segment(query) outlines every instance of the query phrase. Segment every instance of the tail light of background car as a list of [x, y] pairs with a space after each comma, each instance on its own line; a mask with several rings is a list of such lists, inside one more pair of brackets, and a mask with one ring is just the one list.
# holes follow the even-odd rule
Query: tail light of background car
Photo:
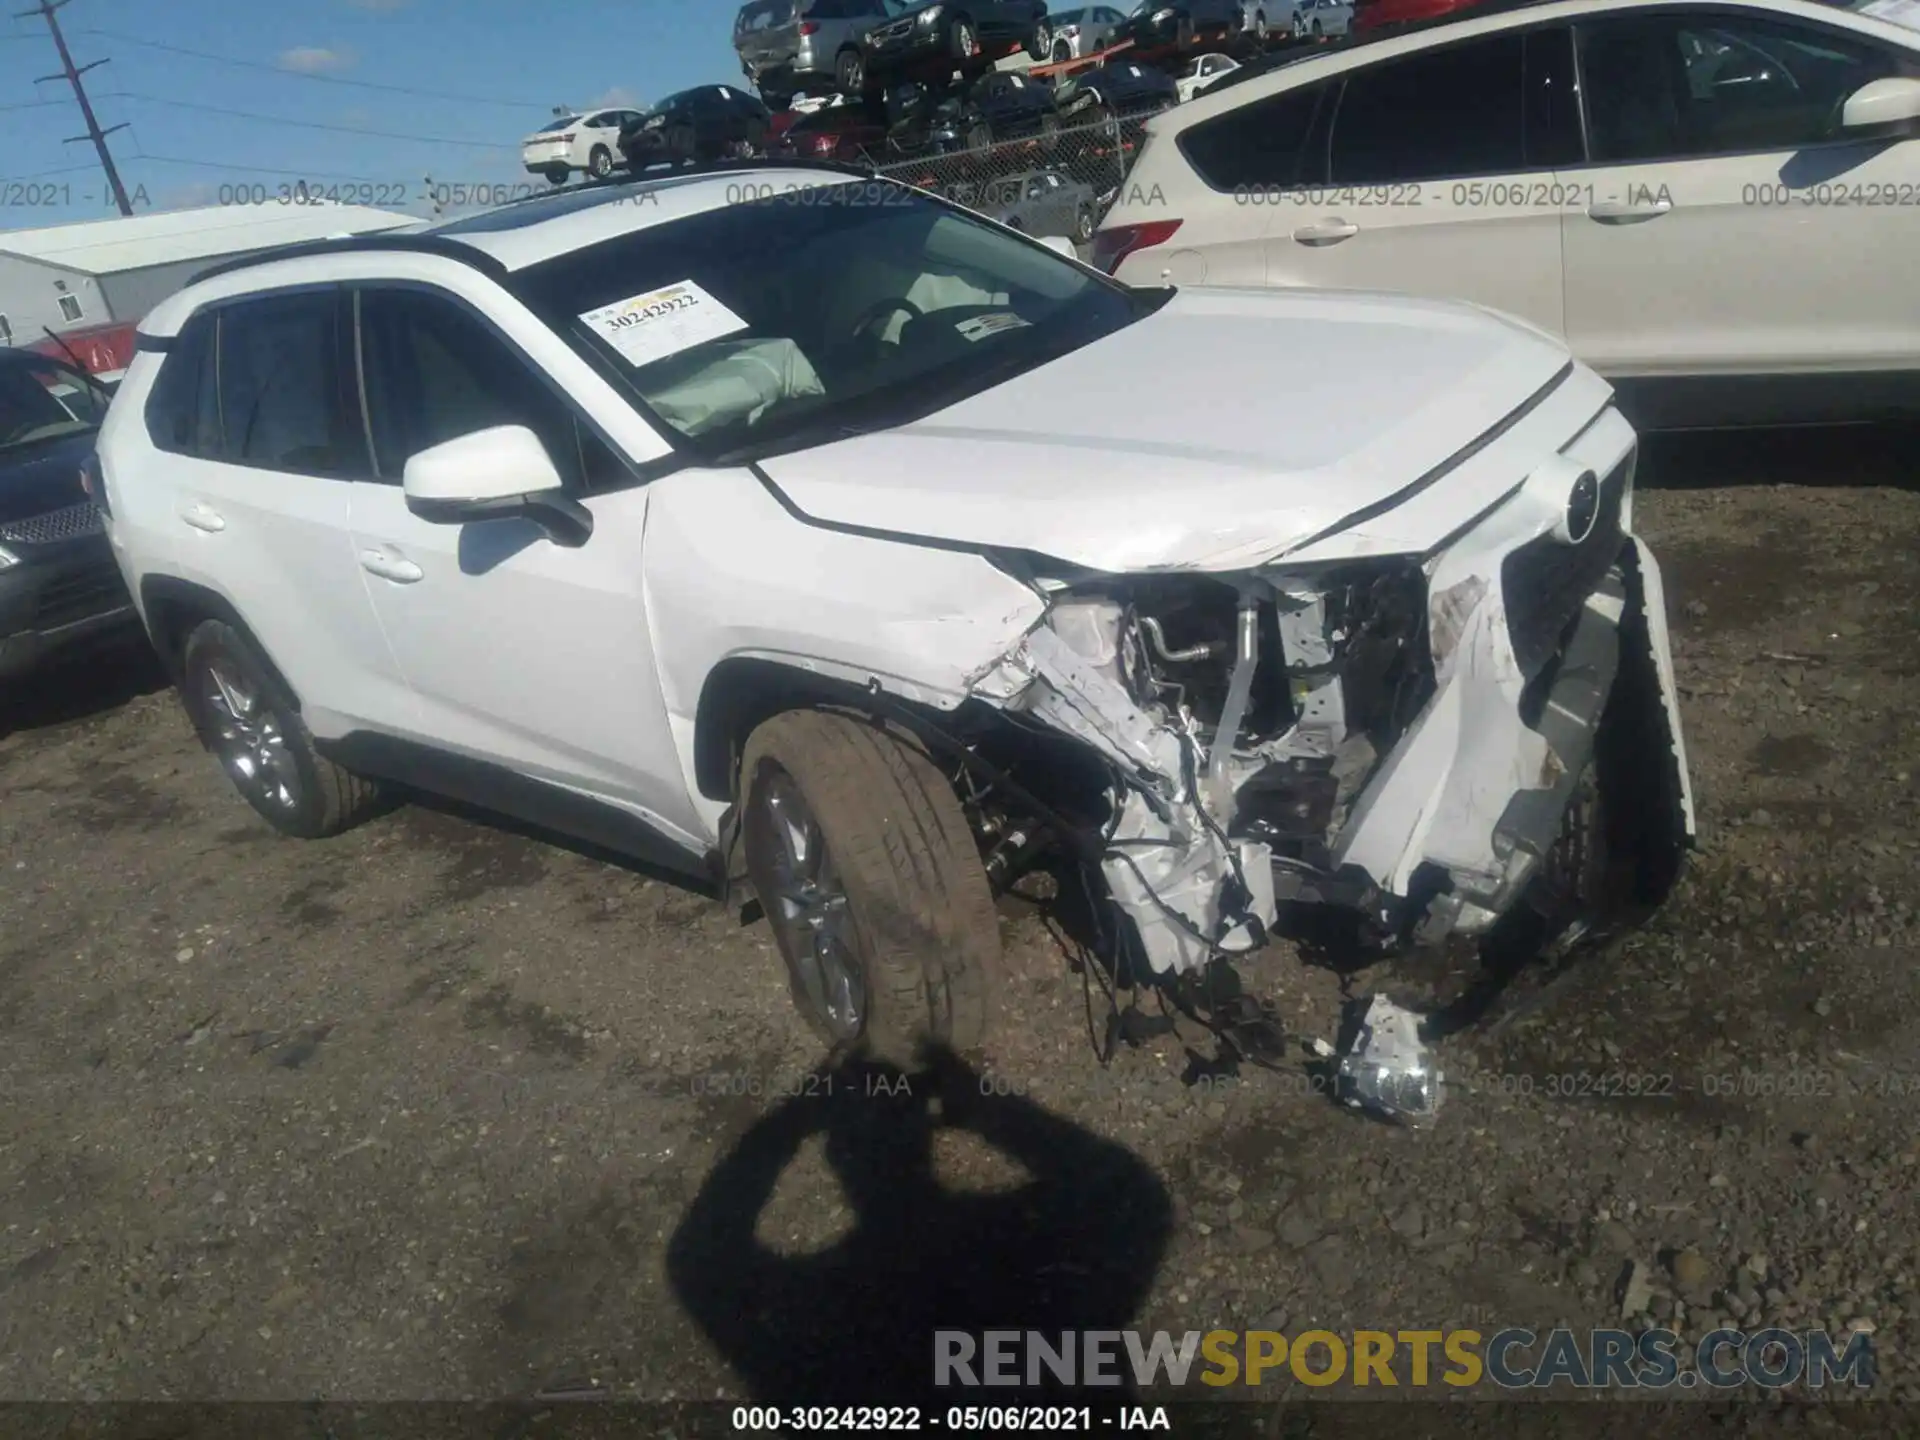
[[803, 37], [810, 37], [819, 31], [820, 27], [817, 22], [805, 21], [798, 26], [798, 34]]
[[829, 133], [814, 136], [810, 138], [810, 149], [815, 156], [830, 157], [836, 153], [839, 137], [834, 134]]
[[1137, 251], [1163, 244], [1171, 238], [1181, 225], [1180, 219], [1151, 221], [1102, 229], [1093, 238], [1090, 264], [1111, 276], [1123, 260]]

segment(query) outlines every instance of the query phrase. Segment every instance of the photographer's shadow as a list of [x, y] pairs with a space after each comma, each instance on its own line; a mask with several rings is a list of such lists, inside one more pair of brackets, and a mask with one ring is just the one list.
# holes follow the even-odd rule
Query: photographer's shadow
[[[711, 1173], [670, 1241], [666, 1267], [675, 1293], [759, 1402], [777, 1405], [1091, 1403], [1126, 1399], [1130, 1385], [1068, 1386], [1043, 1366], [1030, 1376], [1022, 1359], [1013, 1367], [1020, 1383], [971, 1389], [936, 1385], [935, 1331], [1039, 1331], [1057, 1348], [1061, 1332], [1118, 1331], [1130, 1325], [1150, 1288], [1172, 1227], [1172, 1201], [1155, 1174], [1125, 1147], [1102, 1139], [1019, 1097], [986, 1093], [978, 1074], [944, 1052], [913, 1076], [856, 1066], [841, 1067], [812, 1094], [788, 1100], [753, 1127]], [[854, 1213], [852, 1230], [823, 1252], [784, 1257], [759, 1242], [755, 1222], [807, 1137], [824, 1132], [825, 1153]], [[944, 1189], [933, 1172], [933, 1136], [941, 1128], [969, 1131], [1023, 1166], [1030, 1179], [1017, 1189], [973, 1194]], [[1126, 1350], [1114, 1337], [1105, 1374], [1127, 1377]], [[975, 1349], [971, 1371], [985, 1380], [985, 1355]]]

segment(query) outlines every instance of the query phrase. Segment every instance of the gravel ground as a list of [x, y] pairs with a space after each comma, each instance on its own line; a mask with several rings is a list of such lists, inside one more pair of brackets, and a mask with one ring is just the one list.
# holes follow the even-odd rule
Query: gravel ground
[[[133, 661], [48, 678], [0, 719], [0, 1399], [492, 1398], [589, 1380], [613, 1393], [667, 1399], [788, 1391], [812, 1365], [854, 1402], [865, 1377], [925, 1360], [925, 1326], [995, 1322], [1306, 1329], [1668, 1324], [1690, 1336], [1724, 1323], [1873, 1329], [1881, 1394], [1916, 1399], [1916, 1213], [1915, 868], [1920, 676], [1909, 619], [1920, 596], [1920, 502], [1897, 436], [1652, 443], [1635, 511], [1667, 572], [1703, 845], [1679, 893], [1649, 927], [1559, 972], [1523, 975], [1490, 1018], [1442, 1047], [1451, 1093], [1431, 1131], [1372, 1124], [1329, 1103], [1307, 1067], [1185, 1084], [1204, 1035], [1163, 1036], [1096, 1063], [1082, 988], [1038, 908], [1005, 903], [1006, 1006], [988, 1053], [942, 1090], [943, 1128], [881, 1076], [819, 1079], [767, 931], [670, 882], [441, 810], [406, 807], [326, 844], [276, 839], [226, 787], [159, 682]], [[1333, 1036], [1344, 977], [1275, 945], [1242, 968], [1295, 1037]], [[1425, 959], [1344, 978], [1353, 991], [1457, 982]], [[1032, 1204], [1010, 1190], [1031, 1177], [1048, 1181]]]

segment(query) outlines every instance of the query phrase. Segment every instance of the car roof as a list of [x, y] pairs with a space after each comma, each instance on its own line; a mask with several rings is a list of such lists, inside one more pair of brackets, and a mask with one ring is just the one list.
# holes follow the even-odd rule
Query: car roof
[[202, 272], [186, 287], [161, 302], [141, 321], [140, 332], [153, 338], [175, 334], [188, 315], [206, 300], [337, 279], [337, 256], [382, 253], [433, 255], [471, 265], [499, 277], [609, 240], [740, 202], [743, 194], [773, 196], [791, 189], [873, 182], [872, 174], [857, 167], [814, 162], [770, 163], [764, 161], [710, 167], [690, 172], [580, 185], [518, 201], [466, 217], [389, 236], [344, 237], [269, 251]]
[[1618, 13], [1679, 9], [1694, 11], [1721, 9], [1848, 25], [1879, 36], [1908, 50], [1920, 50], [1920, 31], [1821, 0], [1487, 0], [1429, 21], [1373, 37], [1360, 35], [1301, 53], [1286, 51], [1244, 64], [1176, 109], [1147, 121], [1149, 134], [1169, 135], [1279, 91], [1380, 59], [1421, 51], [1433, 45], [1511, 29]]

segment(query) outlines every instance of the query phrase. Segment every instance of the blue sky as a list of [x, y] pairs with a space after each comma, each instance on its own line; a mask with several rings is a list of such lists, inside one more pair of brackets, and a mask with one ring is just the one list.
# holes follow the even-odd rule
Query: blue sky
[[[223, 203], [306, 180], [316, 185], [364, 187], [351, 197], [425, 214], [426, 176], [439, 186], [541, 183], [518, 167], [518, 140], [547, 119], [553, 106], [652, 100], [692, 85], [742, 80], [729, 38], [738, 0], [156, 0], [72, 0], [58, 14], [76, 64], [109, 60], [84, 78], [101, 125], [128, 123], [108, 141], [137, 210]], [[89, 143], [63, 144], [86, 129], [66, 81], [33, 82], [60, 69], [45, 21], [10, 17], [26, 3], [14, 3], [0, 17], [0, 230], [112, 215], [111, 196]]]

